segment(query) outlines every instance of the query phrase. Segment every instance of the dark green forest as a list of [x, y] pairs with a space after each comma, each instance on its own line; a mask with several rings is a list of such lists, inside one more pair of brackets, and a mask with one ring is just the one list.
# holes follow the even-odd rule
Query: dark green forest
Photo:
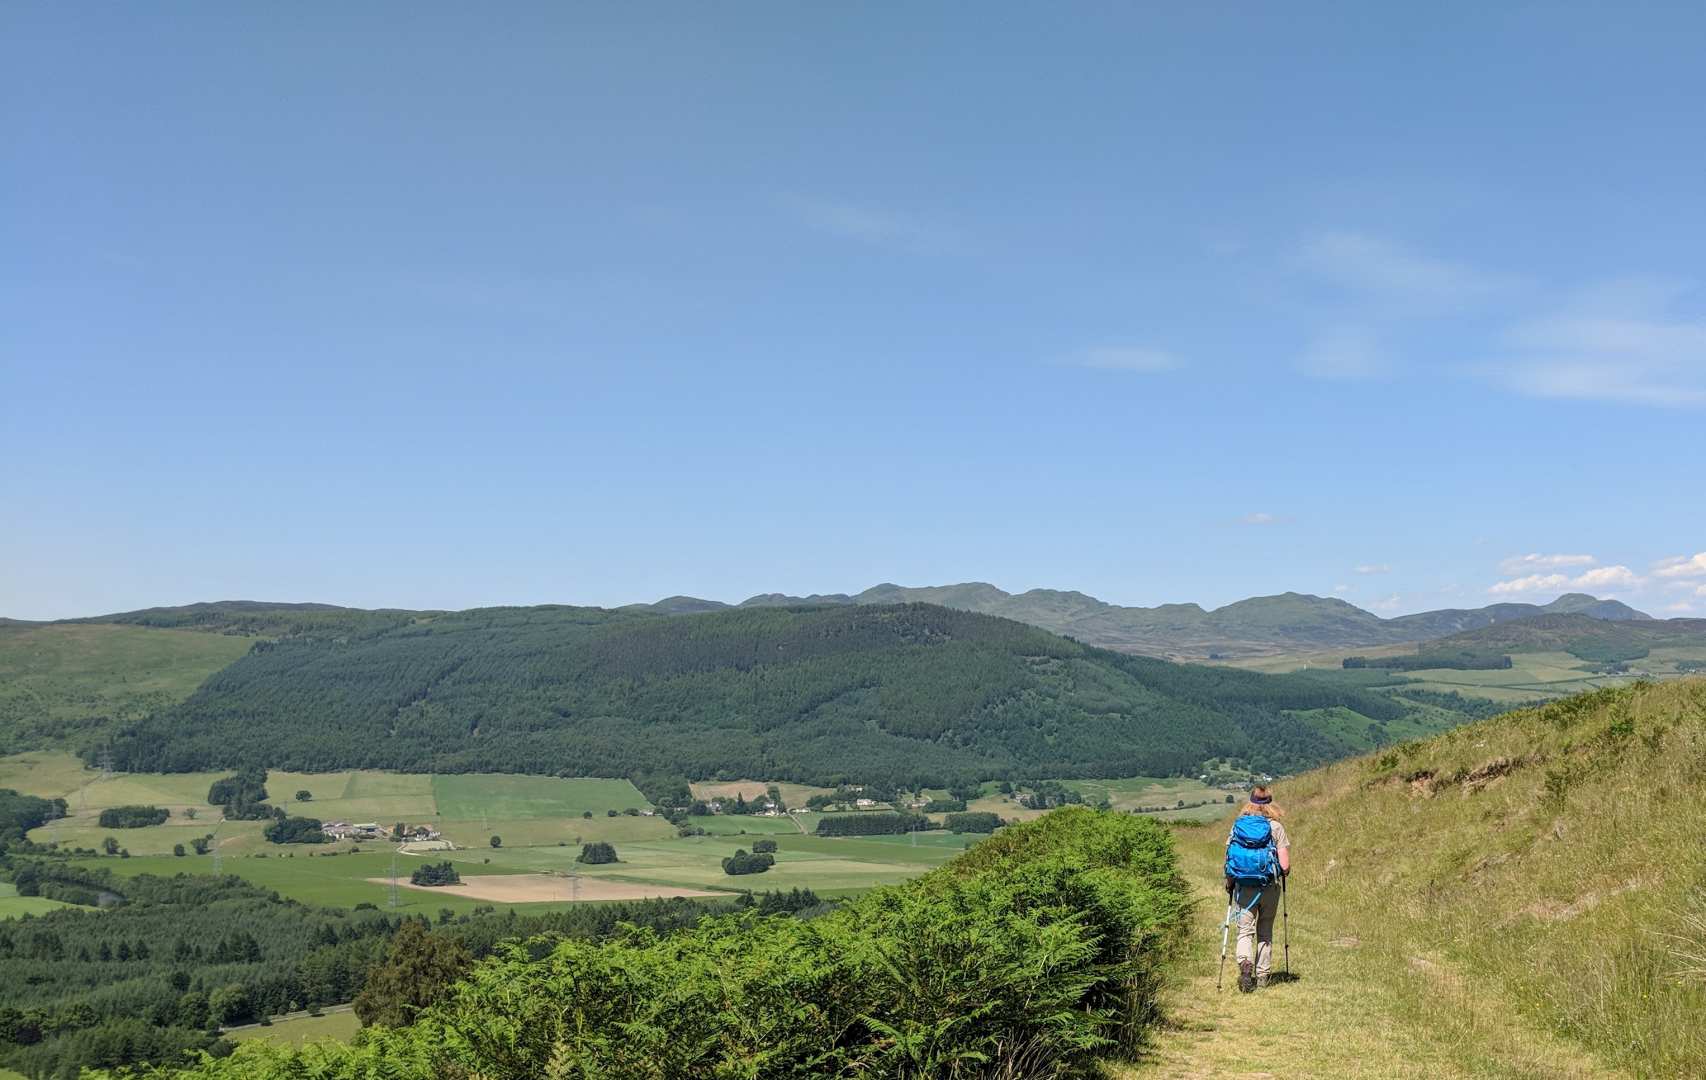
[[755, 775], [813, 783], [878, 782], [913, 788], [995, 777], [1162, 775], [1187, 771], [1206, 758], [1236, 755], [1272, 772], [1295, 770], [1357, 750], [1285, 712], [1345, 706], [1376, 720], [1397, 718], [1407, 708], [1382, 695], [1310, 679], [1177, 664], [1094, 649], [1009, 620], [918, 604], [885, 607], [745, 609], [674, 617], [563, 607], [482, 609], [446, 615], [374, 618], [308, 612], [296, 635], [261, 642], [179, 705], [124, 727], [110, 745], [114, 763], [125, 771], [188, 771], [247, 765], [306, 771], [364, 767], [419, 772], [492, 771], [704, 779]]

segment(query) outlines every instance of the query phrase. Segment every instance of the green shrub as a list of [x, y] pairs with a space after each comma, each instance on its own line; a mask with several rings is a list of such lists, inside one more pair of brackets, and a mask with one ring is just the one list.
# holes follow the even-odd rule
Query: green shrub
[[1157, 980], [1182, 940], [1189, 903], [1167, 830], [1157, 822], [1074, 807], [1004, 831], [941, 868], [905, 885], [876, 890], [809, 922], [747, 912], [710, 918], [670, 936], [636, 928], [605, 942], [542, 939], [512, 945], [480, 964], [445, 1000], [422, 1011], [411, 1028], [368, 1028], [357, 1044], [294, 1050], [247, 1042], [229, 1059], [204, 1058], [191, 1076], [259, 1080], [311, 1075], [329, 1080], [436, 1080], [441, 1077], [605, 1076], [651, 1080], [685, 1076], [713, 1078], [1022, 1076], [1044, 1080], [1085, 1068], [1092, 1057], [1136, 1051], [1154, 1020]]
[[611, 843], [601, 841], [583, 844], [581, 853], [576, 857], [576, 861], [585, 864], [603, 864], [614, 863], [618, 861], [618, 854]]

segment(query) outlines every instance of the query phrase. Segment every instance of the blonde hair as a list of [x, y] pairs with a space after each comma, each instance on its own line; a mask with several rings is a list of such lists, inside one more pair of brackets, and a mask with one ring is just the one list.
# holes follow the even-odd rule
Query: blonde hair
[[[1274, 820], [1282, 819], [1285, 813], [1276, 803], [1270, 802], [1263, 804], [1258, 804], [1252, 801], [1247, 801], [1239, 812], [1239, 816], [1255, 814]], [[1256, 786], [1251, 790], [1251, 795], [1272, 795], [1266, 786]]]

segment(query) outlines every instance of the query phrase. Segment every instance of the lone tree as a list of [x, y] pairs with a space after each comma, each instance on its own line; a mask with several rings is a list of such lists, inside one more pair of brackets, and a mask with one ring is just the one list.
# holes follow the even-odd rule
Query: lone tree
[[772, 854], [776, 852], [778, 846], [776, 841], [772, 839], [761, 839], [754, 842], [752, 848], [752, 852], [756, 854]]
[[312, 793], [306, 789], [302, 789], [295, 792], [294, 800], [302, 802], [310, 801], [312, 798]]
[[394, 1027], [405, 1026], [413, 1022], [420, 1011], [443, 998], [452, 984], [472, 966], [472, 957], [462, 945], [453, 939], [431, 933], [419, 922], [407, 919], [394, 936], [386, 959], [371, 970], [361, 991], [354, 1000], [354, 1010], [364, 1026], [378, 1025]]
[[584, 844], [575, 861], [586, 864], [607, 864], [619, 861], [616, 851], [610, 843], [601, 841]]
[[490, 846], [495, 849], [502, 847], [502, 841], [501, 836], [494, 835], [490, 837], [489, 842]]

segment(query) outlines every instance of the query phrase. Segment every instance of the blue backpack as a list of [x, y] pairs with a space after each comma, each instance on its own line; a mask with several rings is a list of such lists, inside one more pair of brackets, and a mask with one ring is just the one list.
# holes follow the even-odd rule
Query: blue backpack
[[1266, 817], [1256, 814], [1239, 816], [1234, 823], [1225, 861], [1225, 875], [1240, 885], [1267, 886], [1278, 877], [1277, 849], [1271, 824]]

